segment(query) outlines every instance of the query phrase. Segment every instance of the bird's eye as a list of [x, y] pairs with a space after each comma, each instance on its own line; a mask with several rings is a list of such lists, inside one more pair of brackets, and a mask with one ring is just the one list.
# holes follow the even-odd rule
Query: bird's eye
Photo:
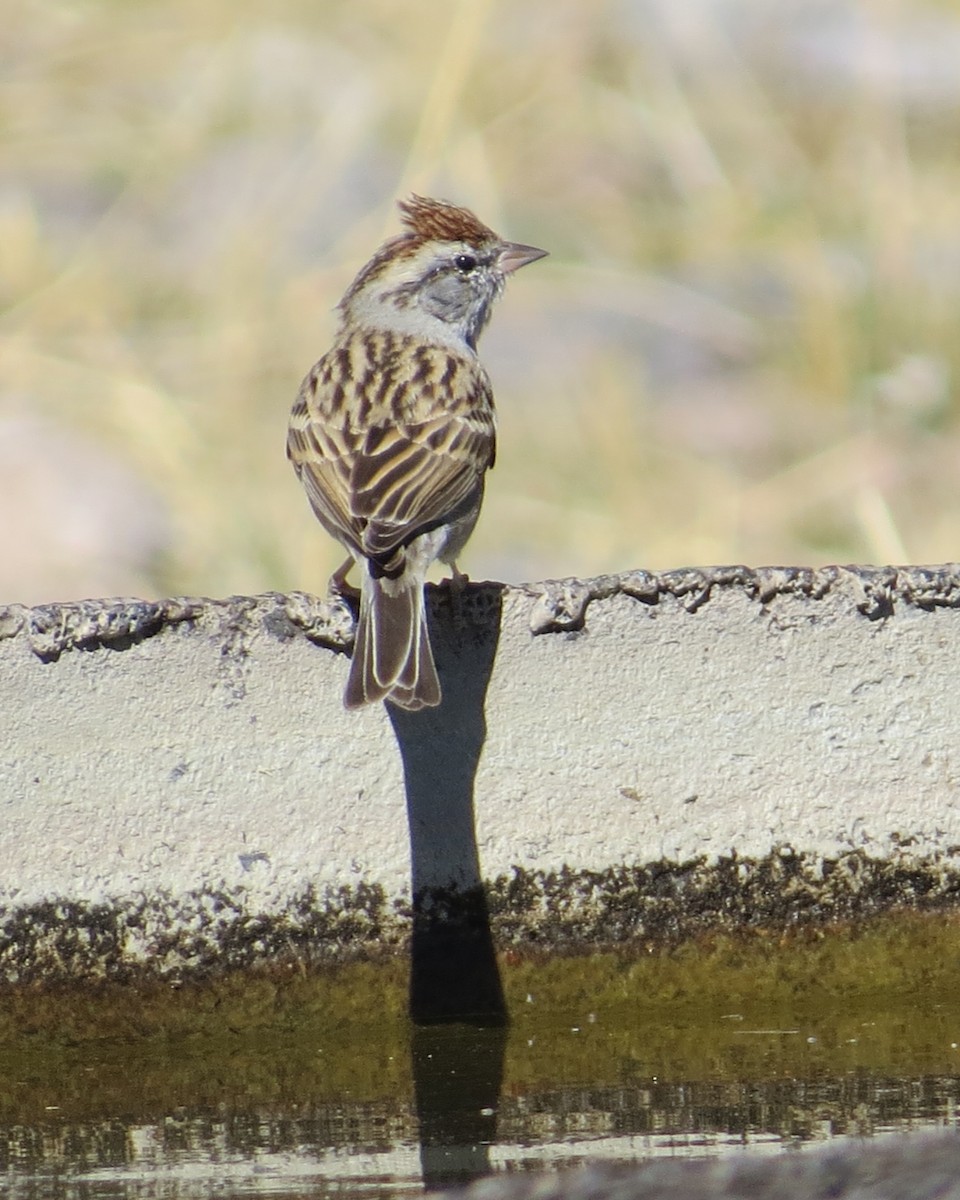
[[477, 265], [477, 261], [474, 256], [467, 254], [457, 254], [454, 259], [454, 264], [457, 269], [464, 273], [468, 273], [474, 270]]

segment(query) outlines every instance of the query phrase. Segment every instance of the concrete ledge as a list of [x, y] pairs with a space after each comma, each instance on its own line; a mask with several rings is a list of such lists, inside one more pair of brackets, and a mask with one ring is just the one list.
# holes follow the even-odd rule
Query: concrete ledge
[[960, 1140], [954, 1132], [891, 1138], [868, 1144], [862, 1138], [801, 1153], [779, 1154], [768, 1158], [728, 1157], [716, 1161], [652, 1162], [640, 1166], [613, 1165], [597, 1162], [550, 1176], [522, 1172], [489, 1176], [460, 1191], [439, 1193], [438, 1200], [564, 1200], [754, 1200], [771, 1196], [783, 1200], [810, 1200], [815, 1197], [830, 1197], [834, 1200], [882, 1200], [895, 1196], [915, 1200], [960, 1200]]
[[265, 956], [408, 944], [412, 911], [436, 932], [458, 912], [481, 939], [572, 941], [675, 936], [716, 923], [779, 923], [869, 912], [897, 904], [952, 905], [960, 886], [960, 695], [960, 567], [714, 569], [561, 581], [516, 588], [472, 584], [456, 621], [445, 588], [431, 589], [431, 620], [445, 699], [440, 709], [413, 715], [383, 707], [347, 714], [340, 701], [352, 628], [351, 611], [297, 593], [225, 600], [102, 601], [0, 610], [0, 803], [2, 838], [0, 969], [8, 978], [149, 968], [176, 971]]

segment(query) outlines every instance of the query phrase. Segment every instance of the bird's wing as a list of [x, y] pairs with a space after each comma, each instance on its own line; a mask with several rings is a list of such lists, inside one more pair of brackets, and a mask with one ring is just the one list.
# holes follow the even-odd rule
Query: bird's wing
[[430, 346], [410, 356], [417, 378], [398, 368], [398, 359], [377, 364], [377, 389], [372, 389], [369, 359], [361, 364], [342, 348], [322, 358], [304, 382], [290, 418], [287, 450], [322, 525], [353, 552], [383, 561], [419, 534], [467, 508], [481, 488], [484, 472], [494, 463], [495, 423], [491, 386], [482, 368], [443, 374], [450, 352]]
[[426, 421], [369, 429], [351, 473], [353, 512], [365, 522], [362, 537], [364, 553], [381, 560], [422, 532], [445, 522], [477, 502], [485, 471], [492, 463], [495, 439], [492, 420], [478, 419], [474, 414], [443, 414]]
[[352, 552], [362, 554], [362, 524], [352, 512], [350, 474], [355, 455], [354, 438], [345, 430], [313, 417], [304, 394], [307, 387], [306, 381], [292, 410], [287, 437], [287, 453], [304, 487], [315, 514], [327, 531]]

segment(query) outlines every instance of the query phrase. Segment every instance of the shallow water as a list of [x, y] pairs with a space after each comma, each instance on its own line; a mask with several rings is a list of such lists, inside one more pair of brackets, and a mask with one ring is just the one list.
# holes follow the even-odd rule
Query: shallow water
[[[906, 914], [794, 933], [719, 935], [664, 948], [644, 947], [569, 957], [508, 951], [485, 959], [488, 978], [470, 972], [471, 960], [446, 951], [428, 961], [416, 955], [311, 967], [293, 961], [177, 985], [166, 979], [119, 983], [8, 986], [0, 997], [0, 1187], [14, 1198], [242, 1196], [251, 1193], [351, 1197], [401, 1195], [499, 1172], [538, 1171], [584, 1162], [805, 1153], [832, 1139], [874, 1139], [891, 1133], [957, 1126], [960, 1099], [960, 920], [949, 914]], [[413, 1024], [407, 1015], [410, 1004], [446, 1011], [455, 996], [509, 1016], [502, 1024]]]
[[519, 1010], [509, 1029], [448, 1025], [417, 1027], [398, 1021], [330, 1023], [286, 1037], [255, 1031], [162, 1043], [113, 1040], [33, 1050], [21, 1044], [1, 1057], [0, 1182], [16, 1198], [237, 1196], [259, 1194], [359, 1197], [400, 1195], [496, 1172], [556, 1168], [596, 1157], [611, 1161], [728, 1154], [774, 1154], [844, 1137], [863, 1137], [956, 1124], [960, 1095], [960, 1014], [942, 1004], [891, 1011], [824, 1011], [787, 1025], [778, 1014], [706, 1013], [672, 1025], [622, 1006], [584, 1012], [581, 1021], [557, 1013], [539, 1014], [534, 1001]]

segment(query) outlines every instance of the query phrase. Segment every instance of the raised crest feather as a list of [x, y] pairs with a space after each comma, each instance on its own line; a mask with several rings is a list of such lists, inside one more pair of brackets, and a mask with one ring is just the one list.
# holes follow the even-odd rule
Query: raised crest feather
[[404, 225], [420, 241], [462, 241], [474, 244], [497, 240], [497, 235], [469, 210], [451, 203], [413, 194], [408, 200], [400, 201], [398, 205]]

